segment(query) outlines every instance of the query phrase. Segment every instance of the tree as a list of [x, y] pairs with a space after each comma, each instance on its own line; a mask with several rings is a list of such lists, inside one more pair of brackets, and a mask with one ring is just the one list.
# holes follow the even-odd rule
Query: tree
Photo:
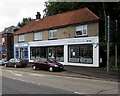
[[26, 18], [27, 17], [23, 18], [21, 22], [20, 23], [19, 21], [17, 26], [22, 27], [30, 21], [32, 20], [30, 17]]

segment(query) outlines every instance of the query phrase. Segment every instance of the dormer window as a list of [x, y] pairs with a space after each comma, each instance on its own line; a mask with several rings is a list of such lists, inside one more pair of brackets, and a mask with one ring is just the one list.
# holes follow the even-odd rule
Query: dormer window
[[87, 36], [87, 25], [82, 25], [80, 26], [76, 26], [76, 36]]

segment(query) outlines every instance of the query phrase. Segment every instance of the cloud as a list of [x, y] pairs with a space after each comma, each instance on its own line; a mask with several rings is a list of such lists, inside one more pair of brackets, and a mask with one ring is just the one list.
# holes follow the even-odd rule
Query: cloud
[[35, 16], [38, 10], [41, 14], [42, 15], [43, 15], [43, 11], [45, 7], [44, 4], [45, 1], [48, 1], [46, 0], [1, 0], [0, 7], [0, 22], [1, 20], [0, 27], [0, 31], [2, 31], [4, 27], [8, 27], [12, 25], [15, 25], [16, 26], [18, 22], [19, 22], [21, 21], [23, 17], [28, 17], [35, 18]]

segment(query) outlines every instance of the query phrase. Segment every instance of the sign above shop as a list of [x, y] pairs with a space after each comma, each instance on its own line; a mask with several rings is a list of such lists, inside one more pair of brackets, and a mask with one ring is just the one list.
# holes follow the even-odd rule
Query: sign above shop
[[68, 45], [72, 44], [70, 45], [75, 44], [87, 44], [98, 43], [99, 41], [98, 40], [98, 36], [94, 36], [96, 37], [90, 37], [78, 38], [74, 38], [64, 39], [54, 40], [44, 41], [30, 42], [29, 43], [30, 46], [48, 46], [61, 45]]
[[22, 43], [18, 44], [15, 44], [15, 47], [23, 47], [28, 46], [28, 43]]

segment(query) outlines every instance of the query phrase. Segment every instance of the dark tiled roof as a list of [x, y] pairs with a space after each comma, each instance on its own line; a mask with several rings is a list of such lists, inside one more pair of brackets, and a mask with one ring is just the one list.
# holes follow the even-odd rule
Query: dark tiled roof
[[16, 29], [17, 30], [21, 28], [19, 28], [14, 26], [11, 26], [6, 28], [0, 33], [3, 34], [10, 33], [14, 33]]
[[33, 31], [37, 30], [46, 29], [54, 27], [66, 25], [71, 24], [77, 23], [90, 21], [95, 20], [101, 19], [97, 16], [87, 8], [82, 8], [82, 9], [71, 11], [64, 13], [51, 16], [49, 16], [43, 19], [38, 20], [40, 21], [33, 20], [28, 23], [19, 30], [13, 34], [20, 34]]

